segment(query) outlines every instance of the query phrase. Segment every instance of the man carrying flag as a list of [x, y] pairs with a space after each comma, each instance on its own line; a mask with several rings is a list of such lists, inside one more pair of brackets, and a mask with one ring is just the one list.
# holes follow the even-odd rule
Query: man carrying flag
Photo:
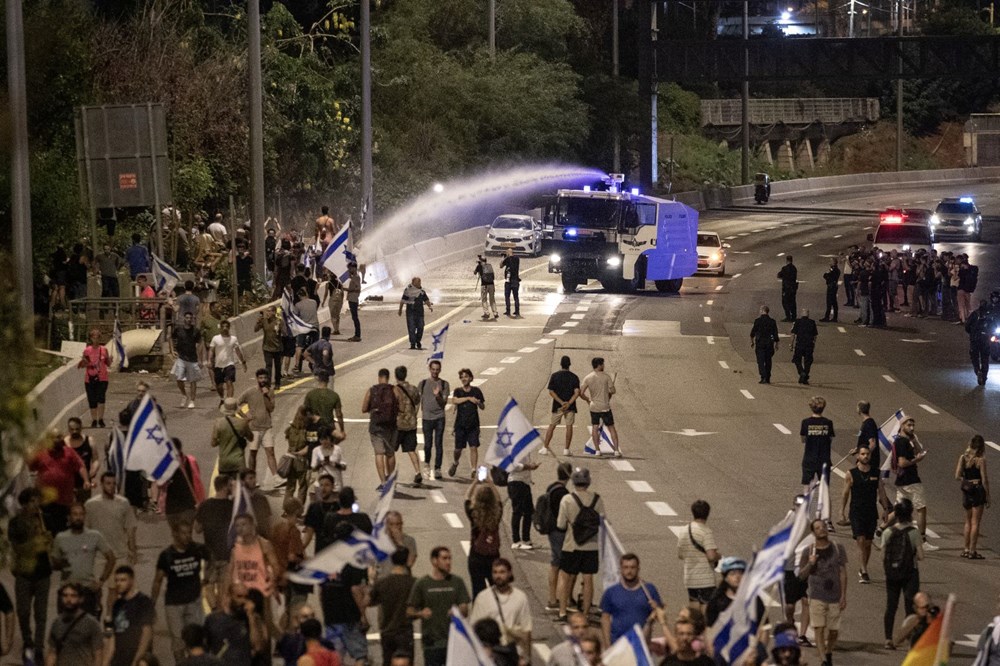
[[146, 392], [140, 402], [131, 421], [125, 445], [125, 469], [129, 471], [141, 471], [158, 485], [162, 486], [168, 482], [180, 465], [165, 427], [159, 409], [150, 394]]
[[347, 281], [349, 264], [357, 261], [356, 256], [351, 250], [350, 225], [346, 223], [324, 249], [319, 261], [320, 265], [342, 282]]
[[315, 327], [304, 320], [294, 312], [294, 304], [291, 295], [290, 289], [286, 288], [282, 294], [280, 305], [284, 322], [290, 336], [295, 337], [301, 335], [306, 335], [315, 331]]
[[436, 654], [428, 659], [426, 646], [424, 651], [425, 663], [429, 666], [440, 666], [444, 664], [448, 666], [494, 666], [494, 662], [471, 627], [463, 617], [465, 611], [454, 605], [450, 612], [448, 634], [447, 638], [446, 659], [441, 662], [434, 661]]
[[592, 437], [588, 439], [584, 446], [584, 453], [597, 456], [612, 455], [615, 450], [610, 435], [603, 425], [600, 429], [600, 441], [599, 445], [595, 447]]
[[639, 625], [635, 624], [607, 649], [601, 654], [601, 663], [605, 666], [653, 666], [654, 662], [646, 644], [644, 633]]
[[[407, 604], [407, 617], [411, 620], [421, 620], [421, 640], [425, 666], [443, 666], [447, 663], [459, 665], [490, 664], [479, 660], [483, 650], [468, 625], [463, 621], [457, 625], [452, 618], [467, 616], [470, 599], [464, 580], [451, 574], [452, 558], [450, 550], [443, 546], [436, 546], [430, 552], [431, 572], [414, 583]], [[451, 638], [452, 626], [459, 634], [454, 643]], [[460, 647], [457, 641], [460, 637], [466, 647]]]
[[[944, 611], [935, 618], [906, 656], [901, 666], [947, 666], [950, 657], [951, 635], [951, 627], [956, 596], [950, 593]], [[982, 651], [983, 642], [981, 638], [980, 643], [980, 650], [972, 666], [991, 666], [995, 661], [996, 653], [991, 657]], [[993, 629], [994, 650], [995, 650], [997, 629]]]

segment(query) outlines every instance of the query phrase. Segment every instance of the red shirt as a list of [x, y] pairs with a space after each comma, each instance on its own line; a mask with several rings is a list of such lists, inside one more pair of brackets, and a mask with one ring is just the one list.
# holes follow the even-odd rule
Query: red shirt
[[103, 346], [96, 346], [88, 344], [84, 351], [84, 361], [81, 366], [85, 368], [85, 383], [92, 381], [108, 381], [108, 370], [109, 354], [107, 349]]
[[[75, 500], [74, 490], [75, 486], [75, 479], [84, 467], [82, 460], [72, 447], [64, 446], [62, 455], [57, 458], [53, 456], [50, 450], [44, 450], [36, 454], [29, 466], [31, 470], [36, 472], [36, 486], [42, 493], [44, 505], [53, 502], [66, 506], [72, 505]], [[54, 490], [55, 496], [54, 500], [49, 498]]]
[[338, 654], [319, 645], [313, 644], [308, 647], [304, 657], [310, 657], [315, 666], [341, 666], [341, 662]]

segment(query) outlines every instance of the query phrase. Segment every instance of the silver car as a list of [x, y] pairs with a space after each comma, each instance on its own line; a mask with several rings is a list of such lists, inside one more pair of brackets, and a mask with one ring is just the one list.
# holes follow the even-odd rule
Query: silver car
[[485, 253], [490, 254], [504, 254], [509, 249], [513, 250], [514, 254], [534, 257], [541, 255], [542, 249], [543, 230], [540, 223], [529, 215], [516, 215], [511, 214], [498, 216], [488, 229], [485, 244]]
[[978, 242], [981, 238], [982, 217], [971, 197], [963, 197], [959, 198], [945, 198], [940, 201], [930, 220], [935, 237], [954, 236], [967, 238]]

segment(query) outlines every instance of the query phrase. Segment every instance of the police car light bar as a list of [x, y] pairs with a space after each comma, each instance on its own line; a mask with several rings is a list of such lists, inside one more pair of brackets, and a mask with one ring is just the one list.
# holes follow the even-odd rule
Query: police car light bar
[[969, 196], [959, 197], [959, 202], [962, 203], [970, 203], [968, 204], [974, 203], [974, 201], [972, 197]]
[[903, 215], [895, 213], [883, 213], [880, 217], [880, 222], [884, 224], [901, 224], [903, 221]]

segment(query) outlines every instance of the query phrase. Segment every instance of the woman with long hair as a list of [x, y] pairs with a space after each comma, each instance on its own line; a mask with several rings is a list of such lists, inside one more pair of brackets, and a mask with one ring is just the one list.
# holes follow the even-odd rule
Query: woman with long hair
[[969, 559], [980, 560], [985, 558], [977, 550], [980, 523], [984, 509], [990, 505], [990, 498], [984, 438], [977, 433], [971, 439], [967, 448], [959, 458], [954, 477], [960, 481], [965, 512], [964, 531], [964, 547], [961, 557]]
[[493, 484], [489, 474], [479, 474], [473, 481], [466, 496], [465, 503], [465, 511], [471, 525], [471, 542], [468, 563], [473, 599], [491, 583], [492, 562], [500, 556], [499, 543], [500, 539], [499, 528], [502, 519], [503, 507], [500, 493]]
[[100, 343], [100, 331], [95, 328], [89, 331], [89, 339], [77, 367], [85, 369], [85, 390], [92, 420], [91, 428], [105, 428], [104, 416], [106, 396], [108, 384], [108, 368], [110, 360], [110, 356], [106, 347]]

